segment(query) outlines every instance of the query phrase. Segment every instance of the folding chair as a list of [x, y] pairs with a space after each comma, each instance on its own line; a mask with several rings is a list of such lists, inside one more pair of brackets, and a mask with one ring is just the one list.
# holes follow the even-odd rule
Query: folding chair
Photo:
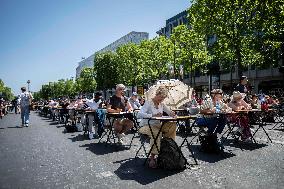
[[279, 106], [276, 110], [276, 113], [274, 117], [275, 121], [275, 125], [271, 128], [274, 129], [279, 129], [281, 126], [283, 129], [284, 125], [284, 109], [280, 107]]

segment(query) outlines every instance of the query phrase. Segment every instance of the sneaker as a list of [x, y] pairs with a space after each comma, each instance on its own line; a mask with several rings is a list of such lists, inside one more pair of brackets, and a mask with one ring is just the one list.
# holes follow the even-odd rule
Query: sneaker
[[90, 140], [93, 139], [93, 133], [89, 133], [89, 138]]
[[116, 143], [120, 144], [123, 144], [123, 134], [121, 134], [117, 133], [118, 142]]
[[248, 143], [253, 143], [251, 139], [250, 138], [246, 138], [248, 139], [243, 140], [243, 142]]
[[124, 142], [122, 138], [118, 138], [118, 140], [117, 144], [122, 145], [124, 144]]
[[25, 127], [29, 127], [29, 124], [25, 124]]

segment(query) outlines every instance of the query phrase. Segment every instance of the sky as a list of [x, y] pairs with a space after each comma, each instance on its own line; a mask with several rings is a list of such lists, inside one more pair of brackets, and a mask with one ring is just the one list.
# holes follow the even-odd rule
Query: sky
[[88, 57], [97, 51], [132, 31], [143, 32], [148, 32], [151, 39], [156, 36], [156, 31], [165, 26], [167, 19], [187, 9], [190, 5], [190, 0], [0, 0], [0, 78], [4, 81], [5, 85], [11, 88], [14, 94], [19, 94], [21, 86], [27, 86], [27, 80], [31, 81], [30, 86], [30, 90], [34, 92], [40, 90], [42, 85], [54, 81], [75, 77], [78, 64], [82, 57]]

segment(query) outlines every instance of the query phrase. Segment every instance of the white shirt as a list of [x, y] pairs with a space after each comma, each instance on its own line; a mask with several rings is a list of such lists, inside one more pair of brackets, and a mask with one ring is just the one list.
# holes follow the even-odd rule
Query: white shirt
[[95, 110], [99, 108], [99, 106], [102, 101], [101, 99], [97, 102], [96, 102], [92, 99], [93, 100], [89, 100], [85, 103], [90, 107], [91, 110]]
[[[160, 113], [166, 112], [169, 116], [171, 114], [171, 110], [163, 103], [160, 103], [158, 106], [158, 108], [156, 108], [153, 101], [152, 100], [150, 101], [145, 101], [145, 103], [140, 110], [137, 116], [143, 120], [141, 122], [142, 127], [143, 126], [148, 125], [148, 119], [143, 119], [144, 118], [149, 118], [153, 117], [153, 115]], [[150, 125], [160, 125], [160, 121], [158, 121], [152, 120], [151, 122], [150, 120]]]

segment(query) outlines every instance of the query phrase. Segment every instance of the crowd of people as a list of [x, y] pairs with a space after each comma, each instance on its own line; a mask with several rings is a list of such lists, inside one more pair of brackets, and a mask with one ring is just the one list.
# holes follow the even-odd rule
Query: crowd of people
[[[153, 98], [146, 100], [133, 91], [131, 97], [126, 97], [125, 94], [126, 87], [122, 84], [117, 84], [115, 94], [106, 101], [102, 96], [102, 92], [97, 92], [90, 100], [83, 96], [79, 96], [74, 99], [65, 98], [59, 99], [51, 99], [47, 101], [31, 102], [33, 96], [26, 91], [25, 87], [21, 88], [22, 92], [17, 98], [10, 102], [6, 102], [0, 98], [1, 117], [9, 112], [21, 113], [22, 127], [29, 127], [29, 111], [30, 107], [40, 110], [45, 115], [49, 115], [53, 120], [66, 124], [67, 122], [71, 125], [78, 124], [82, 124], [86, 125], [89, 139], [98, 138], [102, 133], [101, 126], [97, 122], [96, 114], [90, 114], [86, 117], [85, 111], [94, 111], [103, 109], [107, 113], [117, 113], [138, 111], [137, 118], [141, 119], [139, 126], [139, 132], [143, 134], [147, 135], [151, 138], [150, 143], [153, 147], [150, 156], [149, 167], [153, 168], [157, 167], [157, 158], [159, 151], [162, 136], [175, 140], [177, 128], [176, 122], [168, 122], [163, 126], [159, 136], [157, 136], [161, 128], [161, 122], [152, 120], [148, 123], [148, 118], [155, 117], [160, 117], [166, 114], [173, 117], [177, 114], [162, 102], [168, 97], [168, 88], [164, 86], [158, 88]], [[264, 110], [280, 107], [283, 103], [283, 99], [279, 99], [274, 96], [270, 96], [262, 94], [249, 94], [246, 86], [248, 77], [242, 76], [240, 82], [231, 96], [225, 95], [221, 89], [214, 89], [202, 99], [197, 97], [195, 93], [192, 94], [191, 101], [183, 106], [191, 114], [198, 114], [196, 121], [197, 125], [206, 127], [206, 135], [211, 136], [217, 140], [217, 135], [222, 133], [228, 121], [234, 122], [238, 123], [239, 128], [236, 132], [244, 142], [252, 142], [253, 130], [249, 127], [254, 118], [249, 114], [246, 116], [239, 116], [236, 114], [230, 114], [230, 116], [220, 116], [220, 113], [227, 113], [253, 109]], [[113, 122], [113, 129], [119, 144], [124, 144], [123, 140], [128, 131], [134, 127], [134, 121], [130, 118], [114, 118], [110, 121]], [[154, 145], [154, 136], [156, 139], [157, 145]]]

